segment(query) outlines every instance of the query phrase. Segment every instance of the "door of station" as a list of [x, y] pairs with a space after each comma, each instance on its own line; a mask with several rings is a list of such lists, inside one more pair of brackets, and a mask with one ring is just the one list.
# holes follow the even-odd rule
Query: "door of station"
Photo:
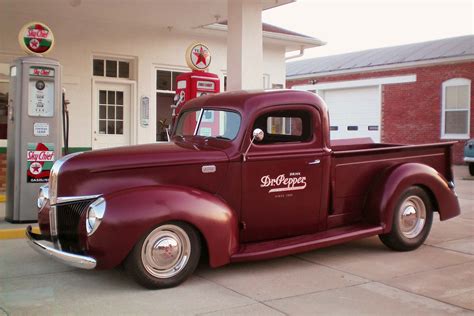
[[114, 147], [130, 145], [130, 128], [131, 88], [129, 84], [104, 83], [96, 83], [95, 88], [94, 99], [93, 120], [92, 124], [93, 128], [93, 136], [92, 145], [93, 149]]

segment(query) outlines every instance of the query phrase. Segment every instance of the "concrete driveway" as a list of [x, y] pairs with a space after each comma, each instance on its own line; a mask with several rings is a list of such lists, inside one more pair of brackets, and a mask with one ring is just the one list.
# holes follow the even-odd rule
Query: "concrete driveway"
[[120, 269], [109, 271], [86, 271], [70, 268], [41, 256], [28, 247], [24, 239], [0, 240], [0, 314], [144, 314], [167, 315], [187, 314], [236, 315], [311, 315], [320, 314], [343, 315], [419, 315], [474, 314], [474, 179], [468, 177], [466, 166], [455, 167], [457, 190], [462, 208], [462, 216], [445, 222], [435, 220], [431, 234], [425, 245], [413, 252], [401, 253], [388, 250], [376, 237], [297, 255], [261, 262], [234, 264], [214, 270], [201, 265], [193, 277], [177, 288], [152, 291], [144, 289], [137, 285]]

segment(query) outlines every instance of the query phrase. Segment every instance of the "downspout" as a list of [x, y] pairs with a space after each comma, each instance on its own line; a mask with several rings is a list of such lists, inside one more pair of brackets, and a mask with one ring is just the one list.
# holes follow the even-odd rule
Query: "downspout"
[[285, 61], [296, 58], [302, 57], [304, 54], [304, 50], [305, 50], [303, 46], [301, 46], [299, 54], [291, 56], [285, 57]]

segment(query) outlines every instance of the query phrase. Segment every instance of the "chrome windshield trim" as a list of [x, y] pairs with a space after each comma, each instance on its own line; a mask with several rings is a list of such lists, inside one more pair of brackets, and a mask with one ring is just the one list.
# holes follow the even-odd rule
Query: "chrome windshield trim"
[[82, 152], [76, 152], [78, 153], [73, 153], [65, 156], [57, 160], [53, 165], [50, 172], [50, 180], [49, 178], [50, 189], [49, 187], [50, 201], [51, 205], [53, 205], [57, 203], [56, 198], [57, 200], [57, 196], [58, 176], [59, 172], [64, 163], [70, 159], [80, 154], [82, 154]]
[[199, 114], [199, 116], [196, 127], [195, 126], [194, 134], [192, 135], [196, 136], [199, 130], [199, 129], [201, 122], [204, 110], [202, 107]]
[[102, 195], [87, 195], [83, 196], [77, 196], [61, 197], [57, 197], [56, 200], [56, 204], [60, 204], [74, 202], [88, 200], [96, 199], [100, 197]]

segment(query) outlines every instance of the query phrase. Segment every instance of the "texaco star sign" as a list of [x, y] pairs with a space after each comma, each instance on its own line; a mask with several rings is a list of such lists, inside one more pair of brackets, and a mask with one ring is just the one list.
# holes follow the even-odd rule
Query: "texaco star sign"
[[194, 43], [188, 47], [186, 55], [186, 60], [189, 67], [195, 70], [204, 70], [208, 68], [210, 64], [211, 60], [211, 55], [209, 50], [207, 46], [201, 43]]

